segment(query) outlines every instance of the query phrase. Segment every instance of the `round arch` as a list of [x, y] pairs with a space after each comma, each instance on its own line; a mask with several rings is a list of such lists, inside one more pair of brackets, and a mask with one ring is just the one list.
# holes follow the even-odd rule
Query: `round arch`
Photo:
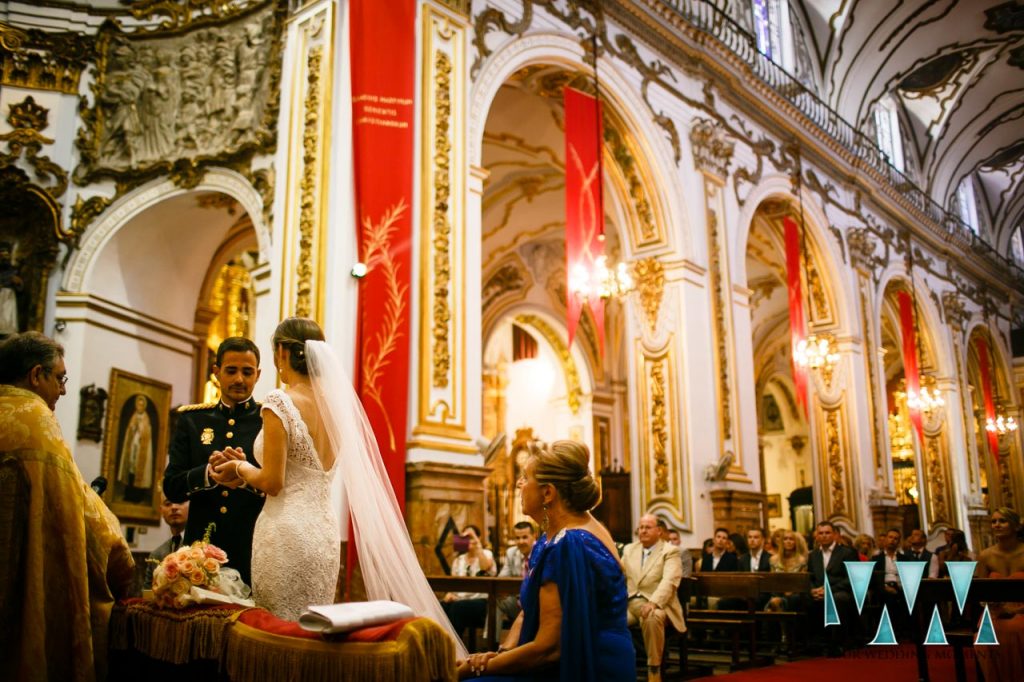
[[62, 282], [62, 288], [67, 291], [76, 292], [85, 290], [92, 275], [99, 256], [118, 231], [146, 210], [156, 206], [166, 200], [187, 194], [202, 192], [218, 192], [234, 198], [250, 218], [256, 237], [261, 262], [270, 261], [272, 247], [271, 228], [265, 221], [263, 215], [263, 199], [254, 186], [240, 174], [228, 169], [214, 167], [207, 171], [202, 181], [195, 188], [182, 189], [168, 179], [157, 180], [136, 189], [115, 201], [82, 235], [79, 248], [72, 256]]
[[[835, 325], [837, 329], [852, 332], [860, 327], [851, 311], [856, 310], [854, 298], [855, 287], [845, 286], [840, 274], [846, 271], [843, 267], [844, 259], [834, 242], [820, 226], [829, 224], [827, 217], [811, 196], [808, 190], [804, 189], [803, 198], [804, 223], [812, 257], [818, 267], [819, 273], [836, 306]], [[732, 271], [736, 285], [748, 287], [748, 278], [746, 256], [756, 213], [765, 201], [778, 200], [787, 202], [795, 206], [799, 205], [799, 198], [793, 193], [789, 175], [774, 174], [764, 178], [747, 197], [739, 219], [736, 240], [738, 247], [730, 253]]]
[[917, 324], [919, 332], [925, 335], [924, 342], [930, 351], [935, 366], [936, 378], [946, 378], [955, 376], [955, 362], [951, 345], [951, 336], [940, 333], [944, 326], [938, 309], [930, 298], [919, 293], [929, 291], [927, 280], [916, 273], [912, 283], [902, 263], [890, 263], [881, 276], [876, 293], [873, 313], [875, 321], [880, 324], [887, 295], [893, 287], [903, 288], [909, 293], [917, 293], [913, 296], [917, 313], [921, 317]]
[[[669, 244], [679, 240], [677, 248], [683, 257], [692, 258], [693, 245], [690, 238], [689, 222], [682, 197], [686, 195], [673, 161], [672, 153], [663, 140], [663, 132], [654, 127], [649, 116], [634, 105], [642, 98], [630, 94], [630, 87], [613, 62], [600, 57], [598, 66], [602, 98], [609, 104], [637, 143], [640, 151], [636, 160], [651, 180], [651, 186], [647, 187], [656, 219], [664, 225]], [[594, 69], [583, 60], [585, 54], [576, 37], [558, 33], [546, 32], [528, 35], [505, 44], [488, 57], [474, 82], [470, 103], [468, 160], [471, 166], [481, 166], [483, 162], [484, 132], [491, 108], [500, 88], [516, 73], [525, 67], [543, 65], [562, 67], [570, 71], [592, 74]], [[626, 256], [632, 256], [635, 248], [628, 240], [622, 240]]]

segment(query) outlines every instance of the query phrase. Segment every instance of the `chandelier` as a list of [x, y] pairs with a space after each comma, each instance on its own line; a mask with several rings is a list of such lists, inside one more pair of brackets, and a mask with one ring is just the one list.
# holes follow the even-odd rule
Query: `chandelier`
[[627, 294], [635, 288], [635, 284], [629, 270], [627, 263], [623, 262], [609, 266], [606, 254], [595, 258], [593, 269], [589, 271], [584, 263], [580, 262], [574, 265], [570, 273], [568, 284], [570, 292], [583, 300], [597, 298], [604, 300], [612, 298], [619, 298]]
[[806, 338], [799, 341], [795, 351], [795, 361], [799, 366], [814, 370], [821, 370], [826, 373], [831, 373], [840, 356], [835, 346], [833, 338], [828, 335], [819, 335], [811, 334]]
[[997, 434], [999, 436], [1004, 436], [1014, 432], [1018, 429], [1018, 424], [1014, 416], [1004, 415], [1001, 405], [996, 411], [996, 416], [987, 418], [985, 422], [985, 428], [988, 432]]
[[922, 385], [917, 393], [912, 390], [907, 390], [907, 404], [910, 409], [918, 411], [924, 414], [930, 414], [945, 405], [944, 399], [936, 388], [926, 385], [929, 381], [930, 377], [922, 376]]

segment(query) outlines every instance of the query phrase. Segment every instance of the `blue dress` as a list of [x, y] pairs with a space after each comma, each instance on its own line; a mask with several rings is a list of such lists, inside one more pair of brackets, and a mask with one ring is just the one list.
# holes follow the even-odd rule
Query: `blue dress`
[[528, 575], [521, 588], [520, 599], [523, 610], [523, 621], [519, 645], [533, 641], [539, 629], [539, 601], [541, 584], [555, 582], [558, 588], [562, 612], [560, 660], [548, 668], [517, 676], [491, 676], [476, 678], [483, 681], [506, 682], [517, 680], [524, 682], [542, 682], [560, 680], [578, 680], [588, 682], [634, 682], [636, 655], [627, 624], [627, 594], [625, 578], [619, 561], [596, 536], [582, 529], [562, 530], [550, 543], [543, 534], [531, 552]]

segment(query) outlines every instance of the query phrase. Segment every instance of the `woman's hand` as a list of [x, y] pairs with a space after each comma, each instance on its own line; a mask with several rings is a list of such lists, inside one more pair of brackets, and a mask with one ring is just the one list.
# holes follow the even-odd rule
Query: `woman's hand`
[[458, 600], [454, 593], [448, 592], [442, 597], [442, 602], [449, 603]]
[[212, 468], [211, 477], [215, 482], [226, 487], [235, 488], [245, 484], [239, 473], [239, 469], [245, 460], [239, 460], [233, 459], [222, 463]]

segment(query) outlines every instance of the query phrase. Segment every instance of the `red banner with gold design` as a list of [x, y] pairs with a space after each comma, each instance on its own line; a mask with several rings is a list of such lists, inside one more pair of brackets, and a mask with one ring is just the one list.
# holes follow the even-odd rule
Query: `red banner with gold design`
[[800, 345], [807, 338], [806, 321], [804, 316], [801, 277], [801, 237], [799, 228], [794, 219], [788, 216], [783, 219], [786, 263], [791, 343], [791, 361], [793, 378], [797, 401], [802, 408], [806, 418], [808, 411], [808, 378], [806, 369], [797, 362], [797, 352]]
[[[601, 104], [599, 100], [567, 86], [563, 91], [565, 119], [565, 166], [567, 309], [568, 342], [571, 347], [584, 301], [574, 293], [568, 283], [577, 280], [584, 282], [593, 290], [598, 260], [604, 253], [603, 179], [601, 150], [603, 138]], [[590, 295], [586, 300], [593, 315], [601, 354], [604, 346], [603, 300], [596, 295]]]
[[[916, 332], [914, 309], [914, 302], [909, 293], [900, 290], [897, 295], [900, 316], [902, 339], [902, 349], [907, 395], [920, 398], [920, 379], [918, 366]], [[923, 424], [921, 409], [908, 404], [909, 417], [918, 435], [920, 444], [924, 445]]]
[[373, 429], [398, 503], [405, 510], [405, 444], [409, 375], [411, 250], [414, 157], [415, 29], [416, 3], [412, 0], [353, 0], [350, 5], [350, 39], [355, 197], [355, 211], [361, 261], [369, 268], [359, 287], [356, 388]]
[[[977, 336], [976, 341], [979, 360], [979, 370], [981, 375], [982, 389], [986, 423], [995, 423], [996, 415], [993, 393], [991, 373], [987, 340], [981, 336]], [[998, 432], [986, 429], [986, 432], [990, 450], [997, 466], [999, 462], [999, 451]]]

